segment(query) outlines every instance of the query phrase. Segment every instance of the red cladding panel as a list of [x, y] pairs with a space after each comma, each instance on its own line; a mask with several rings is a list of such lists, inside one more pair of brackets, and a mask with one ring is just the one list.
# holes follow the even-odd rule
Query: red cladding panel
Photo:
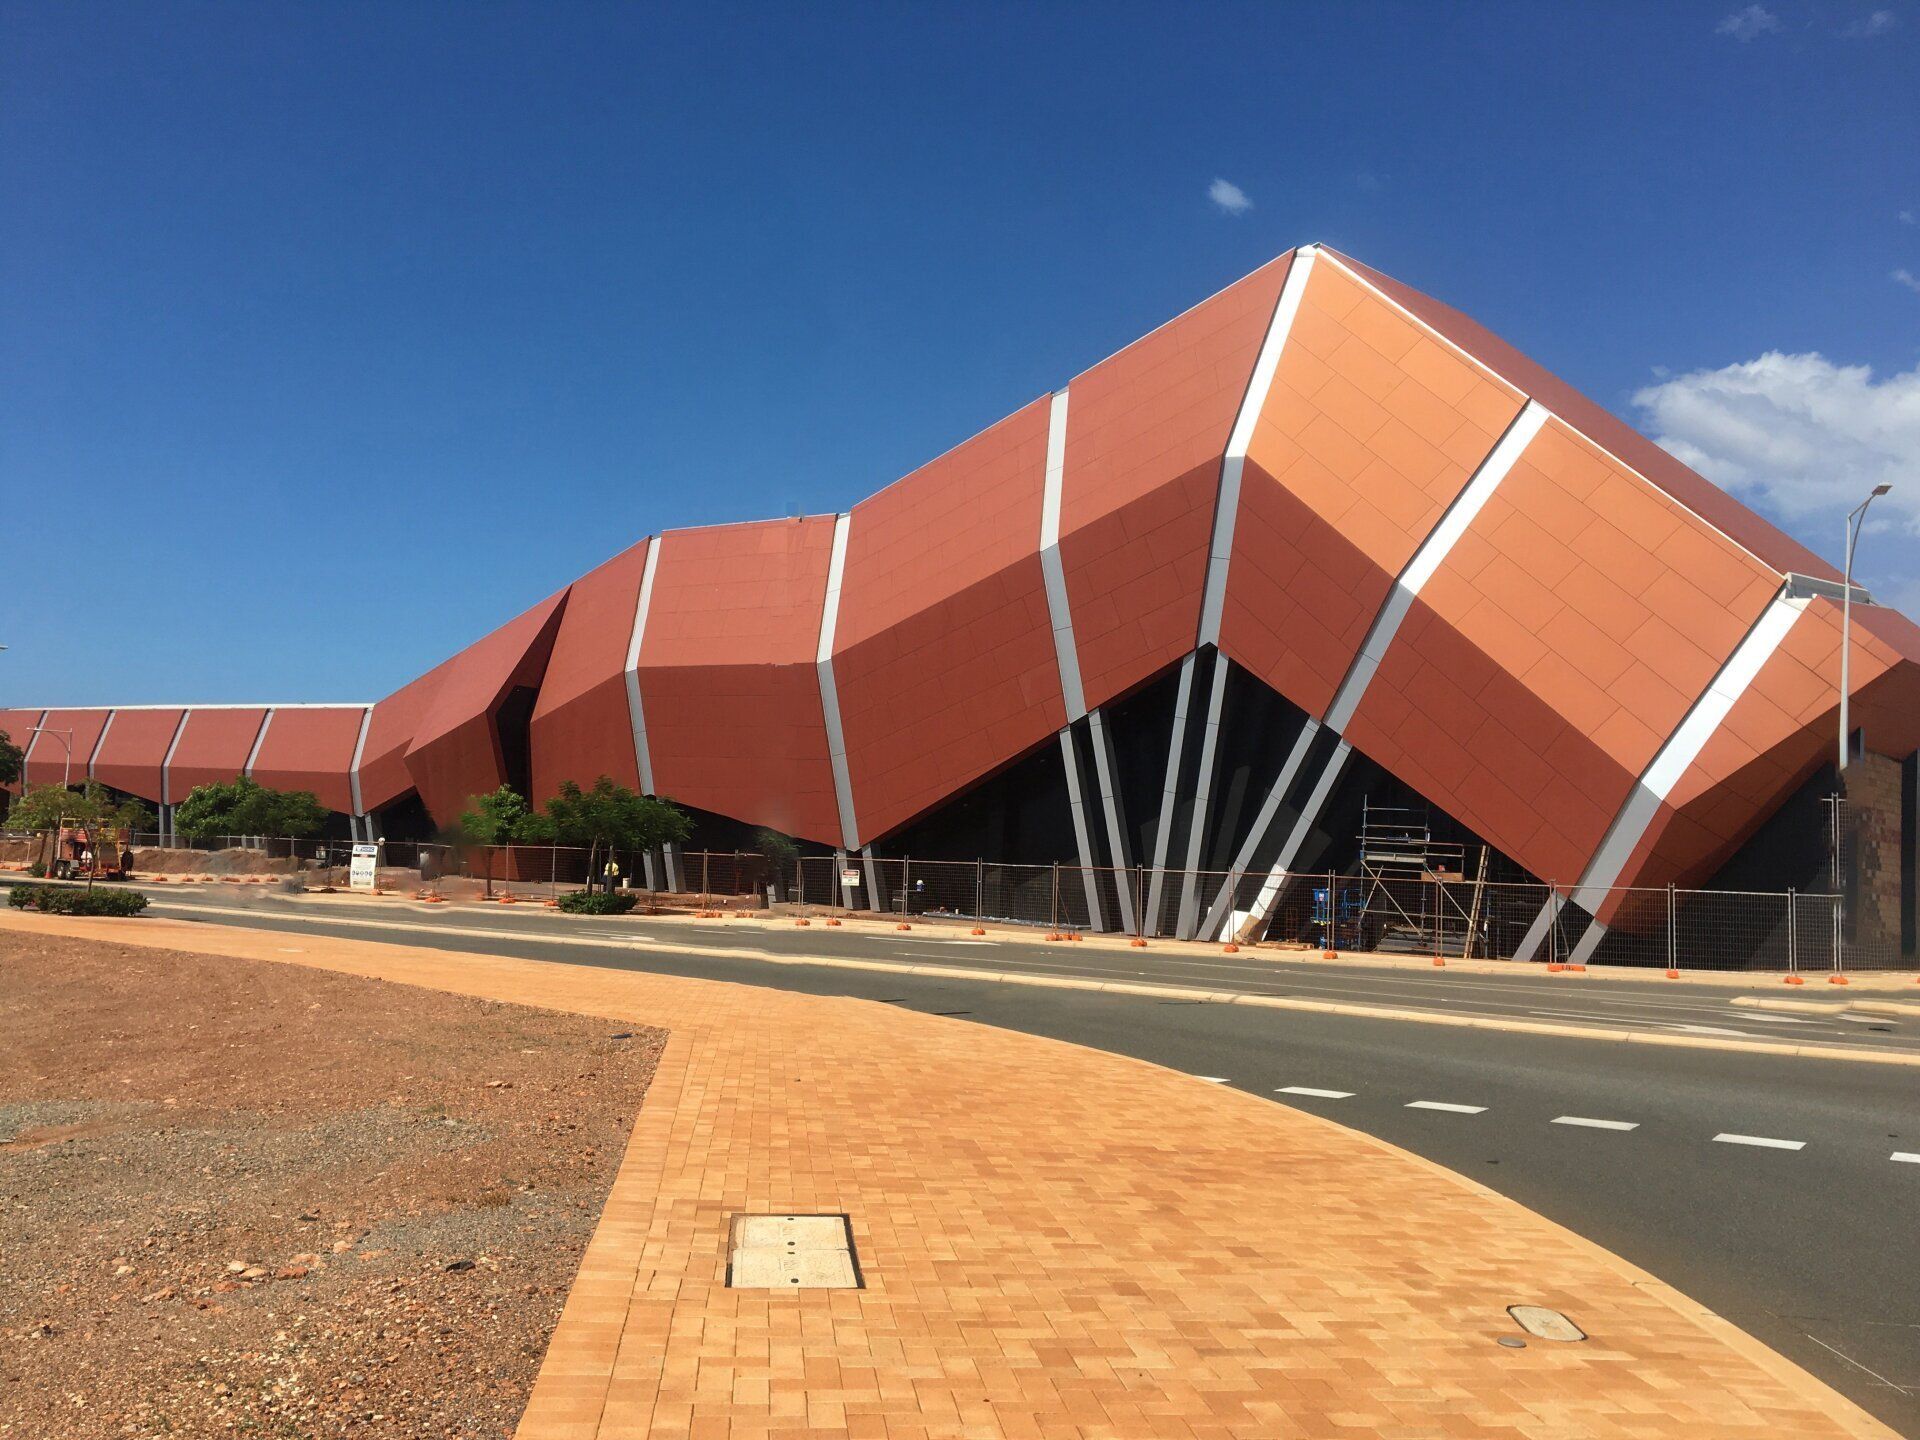
[[398, 800], [414, 788], [414, 780], [406, 764], [406, 753], [420, 722], [431, 705], [434, 694], [455, 662], [448, 660], [374, 705], [359, 772], [362, 804], [370, 814]]
[[494, 631], [447, 662], [406, 753], [406, 767], [430, 815], [441, 825], [453, 824], [471, 797], [493, 791], [509, 781], [496, 721], [496, 710], [516, 687], [539, 688], [567, 597], [564, 589]]
[[603, 773], [631, 790], [640, 788], [633, 744], [624, 669], [648, 547], [644, 539], [572, 585], [531, 722], [533, 802], [541, 805], [568, 778], [588, 788]]
[[265, 717], [266, 709], [191, 709], [167, 773], [168, 797], [173, 804], [185, 799], [192, 790], [200, 785], [229, 783], [241, 775]]
[[1419, 291], [1343, 256], [1342, 260], [1421, 319], [1604, 448], [1612, 452], [1668, 494], [1770, 566], [1782, 572], [1790, 570], [1835, 579], [1841, 578], [1832, 566], [1680, 462], [1676, 458], [1476, 322]]
[[668, 532], [657, 541], [661, 548], [639, 662], [639, 685], [657, 794], [680, 803], [828, 844], [840, 839], [815, 659], [835, 522], [830, 516]]
[[1315, 263], [1247, 451], [1221, 628], [1221, 650], [1313, 715], [1323, 715], [1398, 575], [1522, 407], [1522, 397], [1462, 357], [1329, 260]]
[[365, 709], [356, 707], [288, 708], [274, 710], [251, 773], [257, 783], [275, 790], [312, 792], [324, 807], [342, 813], [352, 813], [351, 765]]
[[1580, 874], [1643, 769], [1772, 597], [1779, 580], [1757, 561], [1555, 421], [1548, 423], [1456, 545], [1415, 604], [1346, 732], [1353, 744], [1543, 879], [1569, 881]]
[[1058, 731], [1066, 719], [1038, 550], [1050, 402], [1041, 399], [854, 508], [851, 518], [834, 657], [836, 686], [862, 840], [878, 838]]
[[[33, 786], [63, 783], [70, 772], [72, 784], [79, 784], [87, 778], [89, 763], [111, 712], [107, 709], [51, 710], [40, 723], [45, 731], [29, 754], [25, 768], [25, 781]], [[68, 766], [68, 742], [71, 746], [71, 767]], [[21, 749], [28, 748], [23, 739]]]
[[1291, 251], [1080, 376], [1070, 385], [1060, 546], [1087, 704], [1094, 708], [1134, 687], [1189, 652], [1195, 644], [1222, 457], [1291, 261]]
[[[162, 799], [162, 766], [184, 712], [181, 708], [156, 709], [116, 709], [112, 723], [97, 752], [93, 769], [94, 778], [110, 787], [158, 804]], [[176, 798], [184, 798], [185, 790], [176, 788]]]
[[[1678, 782], [1622, 874], [1621, 885], [1699, 884], [1709, 878], [1789, 795], [1831, 758], [1836, 739], [1839, 609], [1829, 601], [1812, 601]], [[1899, 757], [1920, 746], [1920, 645], [1910, 658], [1855, 620], [1850, 666], [1854, 695], [1849, 722], [1861, 728], [1871, 749]]]

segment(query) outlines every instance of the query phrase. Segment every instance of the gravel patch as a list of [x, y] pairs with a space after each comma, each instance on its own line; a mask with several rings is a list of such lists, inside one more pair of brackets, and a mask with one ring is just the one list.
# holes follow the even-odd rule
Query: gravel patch
[[395, 1436], [472, 1440], [512, 1435], [666, 1037], [663, 1031], [488, 1002], [302, 968], [55, 938], [0, 935], [0, 1437]]

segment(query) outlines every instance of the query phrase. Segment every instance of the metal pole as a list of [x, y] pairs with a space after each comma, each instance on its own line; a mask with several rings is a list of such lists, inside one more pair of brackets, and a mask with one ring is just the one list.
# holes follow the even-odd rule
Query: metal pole
[[1668, 970], [1677, 970], [1676, 903], [1675, 888], [1671, 881], [1667, 888]]
[[1057, 933], [1059, 929], [1059, 862], [1052, 862], [1051, 873], [1051, 929]]
[[1797, 973], [1797, 894], [1791, 887], [1788, 893], [1788, 967], [1790, 973]]
[[974, 911], [976, 920], [984, 920], [984, 857], [976, 857], [976, 897]]

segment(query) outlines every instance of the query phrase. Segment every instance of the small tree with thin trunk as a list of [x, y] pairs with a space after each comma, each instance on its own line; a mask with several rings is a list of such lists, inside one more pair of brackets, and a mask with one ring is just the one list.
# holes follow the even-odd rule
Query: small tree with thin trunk
[[470, 797], [468, 807], [458, 818], [455, 834], [462, 843], [485, 847], [486, 894], [492, 896], [493, 847], [514, 843], [540, 843], [552, 834], [553, 827], [547, 818], [531, 810], [524, 798], [510, 786], [504, 785], [489, 794]]
[[601, 775], [589, 791], [568, 780], [545, 807], [558, 843], [588, 849], [587, 882], [591, 890], [602, 849], [652, 850], [663, 845], [682, 842], [692, 833], [689, 818], [669, 801], [638, 794]]

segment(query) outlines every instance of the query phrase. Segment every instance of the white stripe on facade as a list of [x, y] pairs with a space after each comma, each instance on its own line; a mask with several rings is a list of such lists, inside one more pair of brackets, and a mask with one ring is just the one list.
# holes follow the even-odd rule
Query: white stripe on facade
[[1089, 828], [1071, 728], [1059, 731], [1059, 741], [1064, 764], [1080, 868], [1088, 906], [1090, 928], [1097, 931], [1105, 929], [1094, 870]]
[[168, 805], [173, 804], [170, 790], [170, 768], [187, 724], [193, 712], [191, 708], [182, 711], [171, 740], [163, 758], [161, 770], [161, 804]]
[[88, 757], [85, 774], [88, 779], [94, 778], [94, 771], [98, 756], [102, 751], [117, 711], [109, 709], [100, 733]]
[[[349, 776], [350, 796], [354, 814], [358, 816], [366, 816], [362, 793], [360, 771], [373, 713], [373, 706], [366, 706], [363, 710], [350, 765]], [[371, 825], [369, 820], [368, 832], [371, 839]]]
[[1114, 871], [1121, 927], [1127, 930], [1135, 929], [1135, 897], [1126, 881], [1127, 853], [1119, 817], [1119, 805], [1114, 779], [1117, 762], [1112, 754], [1110, 740], [1099, 708], [1089, 714], [1089, 727], [1109, 844], [1109, 859]]
[[1416, 599], [1551, 416], [1543, 406], [1529, 400], [1404, 567], [1326, 713], [1326, 723], [1338, 733], [1343, 733]]
[[[1413, 604], [1552, 415], [1546, 408], [1531, 400], [1526, 403], [1402, 569], [1327, 710], [1324, 724], [1337, 735], [1344, 734]], [[1262, 920], [1306, 834], [1332, 786], [1324, 775], [1290, 842], [1283, 849], [1247, 918]], [[1265, 825], [1256, 823], [1243, 850], [1247, 864], [1265, 833]], [[1344, 767], [1348, 747], [1344, 740], [1329, 765], [1333, 773]], [[1261, 811], [1270, 821], [1281, 795], [1271, 795]], [[1207, 934], [1223, 918], [1218, 901], [1208, 918]], [[1292, 783], [1284, 771], [1276, 785]]]
[[269, 707], [265, 711], [259, 728], [244, 765], [242, 773], [247, 779], [252, 777], [257, 759], [265, 740], [275, 713], [274, 707]]
[[1050, 404], [1039, 551], [1062, 694], [1069, 725], [1087, 713], [1062, 559], [1059, 550], [1069, 392], [1064, 388], [1053, 395]]
[[1296, 251], [1233, 427], [1223, 458], [1198, 636], [1198, 644], [1217, 646], [1246, 454], [1272, 386], [1281, 355], [1300, 306], [1319, 249], [1310, 245]]
[[1176, 791], [1182, 756], [1196, 657], [1190, 652], [1181, 662], [1168, 758], [1156, 825], [1152, 870], [1146, 908], [1157, 927], [1165, 871], [1170, 843], [1173, 814], [1177, 801]]
[[849, 766], [832, 660], [850, 530], [850, 512], [836, 516], [828, 575], [816, 650], [816, 666], [842, 842], [849, 849], [859, 848], [858, 822], [853, 800]]
[[[1783, 589], [1754, 623], [1650, 763], [1617, 814], [1599, 848], [1589, 862], [1571, 899], [1590, 914], [1596, 913], [1673, 790], [1811, 602], [1787, 597]], [[1583, 934], [1568, 958], [1574, 963], [1584, 963], [1606, 933], [1597, 919]]]
[[624, 673], [637, 772], [643, 794], [652, 795], [655, 789], [638, 675], [638, 662], [647, 620], [658, 561], [665, 537], [664, 533], [650, 540], [625, 662]]

